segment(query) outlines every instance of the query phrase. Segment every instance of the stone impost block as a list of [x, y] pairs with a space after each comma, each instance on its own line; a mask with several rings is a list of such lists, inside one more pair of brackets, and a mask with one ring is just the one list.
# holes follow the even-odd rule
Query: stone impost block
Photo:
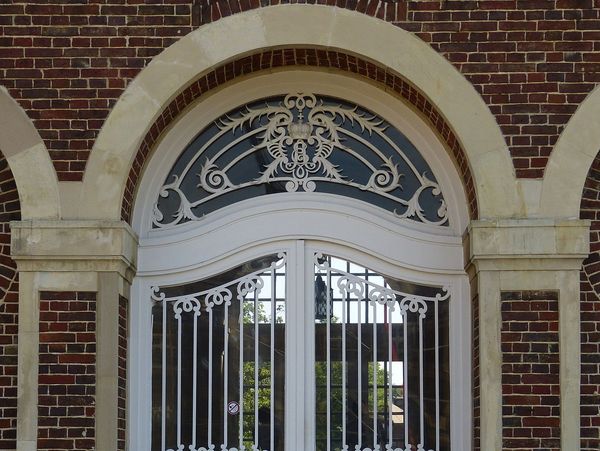
[[12, 255], [18, 266], [19, 271], [96, 271], [100, 272], [115, 271], [130, 281], [135, 272], [137, 253], [137, 236], [128, 224], [122, 221], [65, 221], [27, 220], [11, 222], [11, 237]]
[[486, 220], [474, 221], [469, 225], [465, 239], [465, 261], [475, 265], [480, 270], [560, 270], [579, 269], [582, 261], [589, 254], [589, 220], [520, 219], [510, 220]]

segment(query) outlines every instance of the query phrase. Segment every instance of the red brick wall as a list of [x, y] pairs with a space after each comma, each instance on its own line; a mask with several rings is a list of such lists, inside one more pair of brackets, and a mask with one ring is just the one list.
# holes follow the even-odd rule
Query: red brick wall
[[17, 395], [17, 350], [18, 328], [18, 276], [15, 263], [10, 257], [10, 232], [9, 221], [20, 219], [20, 205], [16, 186], [11, 172], [4, 157], [0, 151], [0, 401], [0, 450], [11, 450], [16, 449], [16, 417]]
[[526, 451], [541, 449], [551, 451], [560, 449], [560, 400], [558, 326], [558, 293], [553, 291], [513, 291], [501, 293], [502, 327], [501, 335], [502, 357], [502, 386], [503, 450]]
[[[600, 0], [401, 0], [395, 3], [378, 0], [299, 0], [298, 3], [324, 3], [358, 11], [386, 20], [416, 34], [451, 62], [480, 92], [501, 126], [520, 177], [541, 177], [551, 149], [572, 113], [599, 80]], [[276, 0], [154, 0], [150, 3], [137, 0], [93, 0], [79, 2], [36, 0], [25, 2], [3, 2], [0, 6], [0, 79], [31, 117], [46, 143], [61, 180], [80, 180], [94, 140], [112, 106], [132, 78], [159, 52], [199, 25], [237, 12], [280, 2]]]
[[40, 318], [38, 424], [38, 450], [92, 450], [95, 445], [95, 416], [96, 352], [96, 294], [89, 292], [42, 292], [40, 296]]
[[594, 161], [587, 176], [581, 203], [581, 218], [592, 220], [590, 236], [591, 253], [584, 263], [581, 273], [581, 377], [581, 451], [596, 451], [600, 449], [600, 153]]

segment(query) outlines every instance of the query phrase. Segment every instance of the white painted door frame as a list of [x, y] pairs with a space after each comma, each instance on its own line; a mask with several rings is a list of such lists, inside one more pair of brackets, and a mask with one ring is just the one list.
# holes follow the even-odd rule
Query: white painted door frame
[[286, 320], [286, 423], [286, 447], [288, 451], [303, 450], [314, 451], [315, 418], [314, 413], [315, 388], [314, 381], [314, 303], [306, 300], [314, 291], [314, 252], [323, 252], [356, 262], [380, 273], [414, 282], [447, 286], [451, 290], [450, 327], [451, 404], [451, 431], [452, 449], [470, 450], [471, 425], [470, 386], [470, 314], [466, 276], [458, 274], [435, 274], [403, 269], [398, 263], [383, 260], [375, 254], [327, 240], [286, 239], [263, 243], [221, 258], [212, 259], [211, 263], [192, 269], [170, 273], [141, 275], [136, 278], [132, 291], [132, 322], [130, 362], [129, 395], [130, 449], [150, 449], [151, 428], [150, 423], [151, 397], [151, 308], [150, 295], [151, 285], [171, 285], [205, 278], [223, 271], [245, 261], [275, 252], [285, 252], [288, 256], [286, 317], [294, 320]]

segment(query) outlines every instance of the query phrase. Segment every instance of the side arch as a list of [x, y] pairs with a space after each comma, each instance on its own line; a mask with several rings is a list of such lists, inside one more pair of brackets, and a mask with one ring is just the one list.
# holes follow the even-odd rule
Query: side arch
[[597, 86], [588, 96], [578, 108], [565, 127], [552, 152], [544, 175], [540, 203], [540, 216], [545, 217], [570, 218], [579, 218], [582, 193], [587, 176], [594, 160], [600, 149], [600, 129], [599, 125], [600, 111], [600, 86]]
[[0, 150], [7, 160], [17, 186], [21, 207], [22, 219], [59, 219], [59, 198], [57, 177], [45, 145], [33, 124], [24, 111], [12, 97], [4, 87], [0, 86]]
[[199, 76], [227, 61], [267, 48], [302, 46], [341, 50], [374, 62], [395, 72], [412, 84], [434, 103], [460, 140], [466, 152], [475, 182], [480, 218], [521, 216], [524, 212], [507, 146], [492, 114], [471, 84], [446, 60], [418, 38], [395, 26], [359, 13], [320, 5], [279, 5], [236, 14], [197, 29], [157, 56], [128, 87], [109, 116], [95, 143], [84, 178], [81, 217], [86, 218], [120, 219], [121, 202], [130, 168], [141, 141], [162, 110], [179, 93]]

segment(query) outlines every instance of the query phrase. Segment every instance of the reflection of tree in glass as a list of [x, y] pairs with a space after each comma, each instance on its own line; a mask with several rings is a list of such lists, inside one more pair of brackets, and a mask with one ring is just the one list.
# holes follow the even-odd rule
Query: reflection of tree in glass
[[[343, 403], [342, 380], [343, 369], [342, 362], [336, 361], [330, 361], [330, 373], [331, 387], [329, 400], [331, 412], [330, 425], [332, 444], [334, 449], [340, 448], [342, 444], [342, 431], [343, 427], [342, 420]], [[315, 368], [317, 425], [316, 433], [317, 451], [327, 450], [327, 428], [326, 424], [327, 406], [327, 362], [316, 362]], [[366, 387], [363, 380], [362, 419], [362, 427], [363, 443], [372, 443], [373, 431], [373, 392], [374, 384], [373, 363], [369, 361]], [[385, 443], [385, 422], [384, 413], [388, 407], [384, 389], [385, 381], [385, 369], [382, 363], [377, 363], [376, 376], [377, 390], [378, 438], [381, 443]], [[347, 386], [346, 402], [347, 420], [347, 442], [349, 442], [350, 429], [349, 424], [356, 424], [358, 420], [358, 400], [354, 398], [355, 393], [350, 393]], [[356, 443], [346, 443], [351, 446]], [[350, 369], [346, 366], [346, 373]]]
[[[259, 358], [258, 367], [258, 400], [259, 424], [258, 428], [259, 436], [257, 440], [254, 436], [255, 424], [255, 361], [245, 361], [243, 367], [243, 383], [244, 387], [243, 400], [244, 446], [249, 450], [253, 444], [258, 445], [258, 449], [268, 449], [269, 445], [261, 446], [263, 442], [267, 444], [270, 431], [271, 387], [271, 366], [270, 357], [261, 354]], [[255, 313], [258, 324], [271, 324], [270, 300], [265, 301], [246, 298], [243, 303], [244, 340], [247, 344], [249, 339], [254, 347], [254, 335]], [[282, 324], [285, 320], [285, 307], [282, 303], [275, 307], [275, 324]], [[270, 350], [270, 331], [268, 335], [261, 331], [259, 337], [259, 344]], [[278, 358], [277, 350], [274, 357]], [[254, 292], [249, 295], [254, 297]], [[279, 384], [282, 381], [274, 381]], [[265, 303], [269, 306], [268, 311]]]
[[[340, 360], [330, 360], [330, 433], [332, 449], [341, 449], [343, 444], [348, 444], [352, 450], [357, 443], [358, 401], [357, 388], [350, 389], [350, 372], [358, 372], [357, 362], [352, 363], [352, 359], [347, 355], [346, 376], [346, 443], [343, 443], [343, 397], [342, 384], [343, 366]], [[369, 361], [362, 381], [361, 394], [361, 433], [363, 446], [372, 446], [373, 438], [373, 420], [374, 386], [377, 385], [377, 435], [379, 444], [383, 448], [387, 439], [385, 413], [388, 409], [385, 370], [384, 364], [376, 361], [376, 369], [374, 373], [373, 361]], [[323, 451], [327, 449], [327, 437], [328, 433], [327, 422], [327, 361], [316, 361], [315, 366], [316, 400], [316, 413], [317, 417], [316, 432], [316, 451]], [[340, 324], [340, 319], [331, 314], [330, 324]], [[319, 324], [326, 325], [327, 318], [315, 320]]]

